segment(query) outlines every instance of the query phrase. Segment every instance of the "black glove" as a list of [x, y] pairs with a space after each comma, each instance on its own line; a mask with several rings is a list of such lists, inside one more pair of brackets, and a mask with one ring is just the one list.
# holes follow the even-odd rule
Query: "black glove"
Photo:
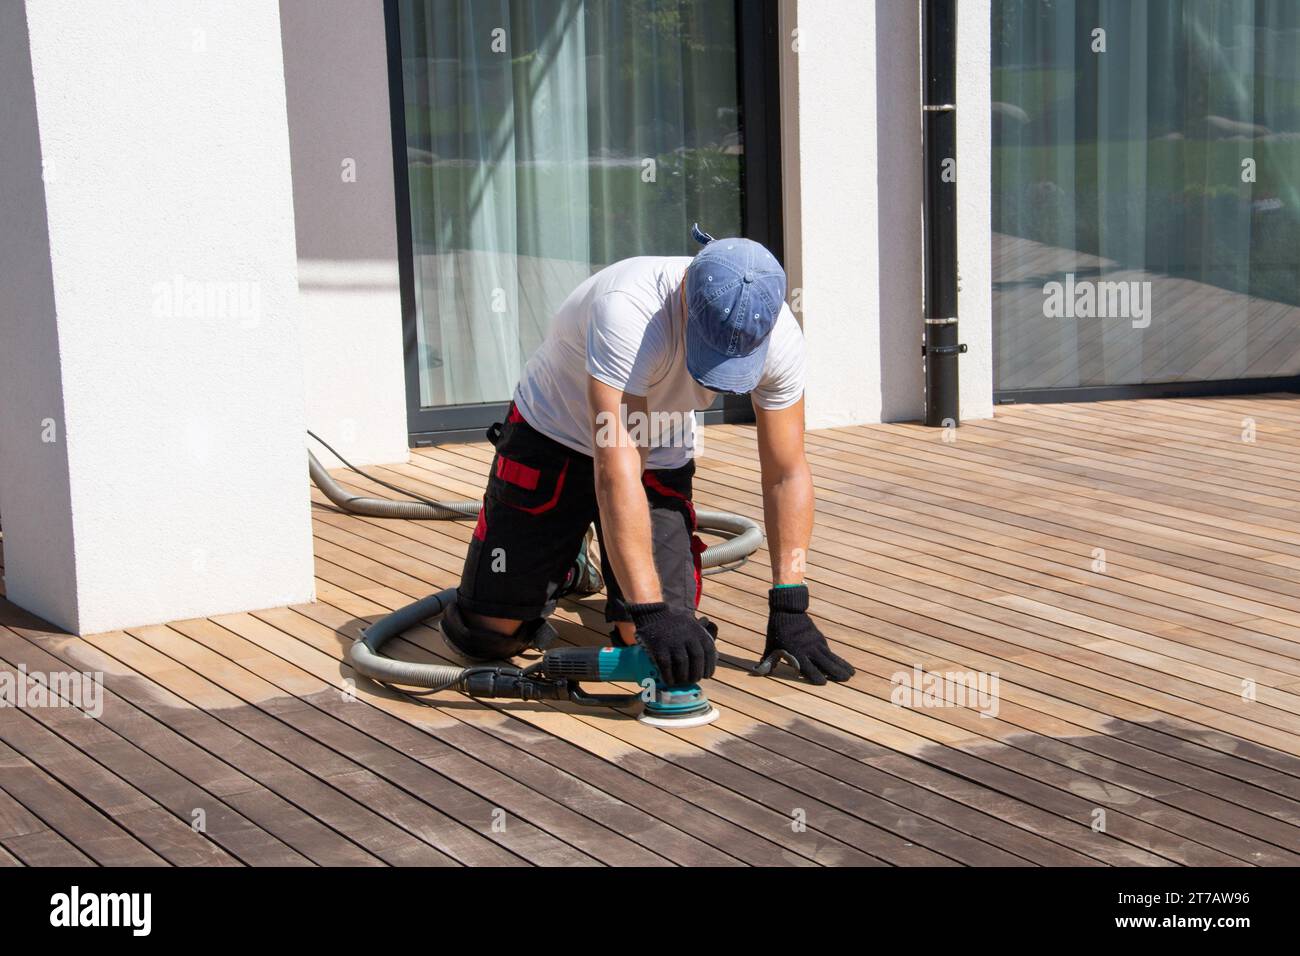
[[675, 686], [697, 682], [713, 675], [716, 665], [716, 652], [713, 637], [696, 618], [693, 612], [684, 608], [670, 608], [663, 601], [643, 604], [628, 604], [627, 608], [635, 626], [637, 639], [644, 647], [666, 686]]
[[779, 660], [783, 658], [796, 667], [811, 684], [824, 685], [828, 679], [840, 682], [847, 681], [856, 673], [853, 667], [830, 650], [825, 637], [807, 614], [809, 596], [806, 586], [772, 588], [769, 592], [769, 615], [766, 646], [761, 660], [755, 668], [755, 673], [762, 675], [771, 674]]

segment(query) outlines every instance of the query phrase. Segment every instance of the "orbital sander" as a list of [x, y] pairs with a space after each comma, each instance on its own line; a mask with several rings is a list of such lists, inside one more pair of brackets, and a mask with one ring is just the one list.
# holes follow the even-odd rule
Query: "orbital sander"
[[[448, 589], [429, 596], [385, 616], [365, 629], [349, 651], [350, 663], [358, 672], [381, 683], [415, 686], [431, 690], [455, 690], [477, 699], [497, 699], [570, 701], [581, 705], [610, 707], [625, 713], [635, 713], [641, 722], [661, 728], [686, 728], [710, 723], [720, 716], [697, 683], [672, 686], [660, 684], [658, 672], [642, 645], [547, 648], [539, 661], [525, 667], [503, 664], [484, 664], [465, 667], [398, 660], [382, 654], [382, 644], [415, 625], [441, 616], [455, 600], [456, 589]], [[640, 692], [616, 694], [589, 693], [581, 684], [587, 682], [639, 684]], [[702, 621], [712, 630], [712, 622]]]
[[[639, 711], [637, 719], [652, 726], [684, 728], [707, 724], [718, 718], [719, 713], [709, 702], [699, 684], [668, 686], [660, 684], [657, 671], [642, 645], [558, 648], [545, 651], [540, 661], [528, 667], [492, 666], [467, 668], [455, 688], [475, 698], [568, 700], [583, 705], [612, 707], [621, 711]], [[582, 687], [582, 681], [618, 683], [623, 682], [640, 685], [640, 692], [623, 694], [592, 694]]]

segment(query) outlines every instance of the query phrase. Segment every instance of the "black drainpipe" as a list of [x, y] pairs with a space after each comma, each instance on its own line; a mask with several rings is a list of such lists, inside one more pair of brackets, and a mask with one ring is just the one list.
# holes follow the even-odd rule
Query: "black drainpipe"
[[959, 425], [959, 356], [967, 347], [958, 343], [957, 302], [956, 163], [956, 0], [924, 0], [923, 25], [923, 124], [925, 181], [924, 186], [924, 276], [925, 332], [922, 351], [925, 361], [925, 425], [938, 428]]

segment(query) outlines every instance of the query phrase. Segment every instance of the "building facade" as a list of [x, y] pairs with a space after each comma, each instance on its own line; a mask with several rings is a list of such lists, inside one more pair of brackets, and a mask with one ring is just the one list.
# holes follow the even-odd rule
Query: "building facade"
[[[690, 225], [765, 241], [783, 261], [808, 348], [808, 427], [920, 419], [924, 401], [920, 2], [890, 0], [233, 0], [224, 4], [10, 0], [0, 11], [0, 142], [0, 505], [8, 598], [76, 634], [312, 599], [312, 565], [303, 448], [308, 427], [359, 464], [400, 461], [417, 444], [474, 439], [498, 416], [556, 304], [590, 272], [627, 255], [691, 253]], [[1088, 400], [1127, 395], [1294, 389], [1300, 382], [1299, 162], [1300, 16], [1286, 0], [1233, 3], [1187, 0], [959, 0], [956, 37], [958, 214], [961, 417], [990, 417], [998, 401]], [[706, 412], [706, 420], [744, 419], [746, 404], [732, 400]]]

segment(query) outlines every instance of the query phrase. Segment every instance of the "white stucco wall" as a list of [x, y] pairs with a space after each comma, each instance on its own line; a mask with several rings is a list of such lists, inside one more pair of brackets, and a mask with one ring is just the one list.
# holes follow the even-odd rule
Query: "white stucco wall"
[[[355, 464], [405, 462], [408, 458], [401, 328], [401, 309], [397, 263], [380, 260], [328, 260], [299, 258], [299, 301], [306, 342], [307, 426]], [[313, 441], [310, 445], [327, 468], [339, 463]]]
[[[807, 425], [812, 428], [921, 418], [924, 410], [922, 232], [923, 175], [920, 106], [920, 4], [915, 0], [785, 0], [781, 3], [783, 179], [790, 288], [800, 290], [808, 356]], [[970, 349], [961, 361], [961, 417], [988, 417], [992, 414], [990, 201], [989, 0], [962, 0], [959, 7], [958, 163], [961, 339]]]
[[0, 127], [0, 521], [4, 533], [6, 589], [9, 597], [48, 620], [76, 615], [76, 579], [72, 537], [72, 519], [58, 334], [53, 318], [54, 301], [42, 175], [42, 160], [23, 5], [0, 2]]
[[783, 162], [787, 247], [795, 250], [789, 279], [807, 345], [806, 424], [813, 429], [880, 420], [878, 203], [876, 198], [877, 164], [875, 109], [876, 24], [873, 5], [856, 0], [803, 0], [782, 4]]
[[[392, 149], [383, 4], [338, 0], [280, 0], [299, 268], [299, 294], [306, 349], [308, 426], [357, 464], [406, 461], [408, 451]], [[316, 448], [327, 466], [337, 464]]]
[[992, 131], [991, 96], [991, 0], [961, 0], [958, 4], [957, 96], [958, 182], [958, 241], [961, 288], [958, 301], [960, 340], [968, 346], [968, 352], [960, 358], [960, 413], [963, 420], [993, 417], [993, 398], [991, 197]]
[[[306, 601], [313, 597], [309, 500], [305, 481], [303, 347], [298, 326], [293, 215], [278, 8], [253, 0], [209, 4], [191, 0], [88, 4], [69, 0], [4, 3], [0, 84], [14, 99], [0, 114], [0, 142], [26, 137], [3, 154], [22, 153], [15, 169], [0, 161], [3, 221], [33, 225], [20, 244], [6, 240], [0, 275], [4, 295], [5, 371], [27, 367], [16, 381], [1, 381], [0, 514], [5, 533], [8, 598], [73, 632], [87, 633], [168, 620]], [[58, 447], [43, 447], [34, 420], [58, 418]], [[44, 183], [27, 153], [35, 146], [24, 118], [37, 124]], [[16, 272], [43, 264], [48, 282]], [[30, 62], [8, 54], [30, 42]]]

